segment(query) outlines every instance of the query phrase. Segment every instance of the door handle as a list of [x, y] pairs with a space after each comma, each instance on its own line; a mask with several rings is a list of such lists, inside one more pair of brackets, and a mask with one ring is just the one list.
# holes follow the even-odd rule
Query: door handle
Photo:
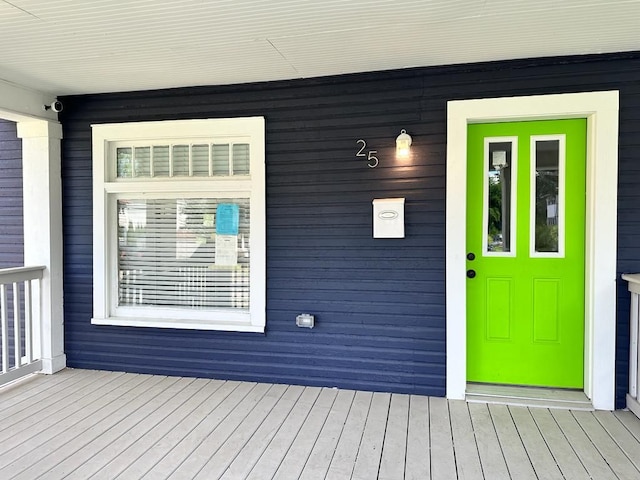
[[472, 269], [469, 269], [468, 271], [467, 269], [466, 276], [471, 279], [476, 277], [476, 271]]
[[466, 255], [468, 256], [466, 256], [469, 261], [473, 261], [476, 258], [474, 253], [471, 252]]

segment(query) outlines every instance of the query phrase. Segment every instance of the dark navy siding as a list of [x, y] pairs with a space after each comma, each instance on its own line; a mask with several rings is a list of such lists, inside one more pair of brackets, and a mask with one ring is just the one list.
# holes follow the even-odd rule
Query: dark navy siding
[[616, 394], [617, 407], [625, 407], [625, 395], [628, 391], [629, 327], [630, 298], [627, 282], [620, 279], [620, 273], [635, 273], [640, 272], [640, 112], [640, 75], [636, 75], [635, 80], [626, 76], [625, 89], [621, 92], [620, 131], [618, 195], [619, 200], [618, 215], [618, 311], [617, 349]]
[[21, 140], [17, 138], [16, 123], [0, 119], [0, 268], [18, 267], [24, 265], [23, 218], [22, 156], [22, 147]]
[[[282, 382], [437, 395], [445, 395], [445, 204], [446, 104], [449, 100], [487, 97], [617, 89], [621, 90], [620, 189], [620, 271], [640, 271], [640, 216], [637, 212], [640, 171], [637, 155], [640, 136], [640, 54], [544, 59], [417, 69], [285, 82], [64, 97], [63, 181], [65, 244], [65, 308], [66, 350], [69, 366], [273, 382]], [[267, 331], [265, 335], [216, 332], [92, 326], [91, 123], [98, 123], [257, 115], [266, 117], [267, 259]], [[406, 197], [406, 239], [372, 239], [372, 198]], [[621, 403], [626, 387], [626, 346], [628, 342], [628, 297], [620, 286], [617, 402]], [[405, 166], [394, 163], [394, 140], [403, 127], [413, 136], [413, 160]], [[358, 138], [367, 141], [367, 149], [377, 150], [381, 165], [373, 170], [356, 156]], [[294, 317], [301, 312], [315, 313], [318, 325], [312, 330], [295, 328]]]

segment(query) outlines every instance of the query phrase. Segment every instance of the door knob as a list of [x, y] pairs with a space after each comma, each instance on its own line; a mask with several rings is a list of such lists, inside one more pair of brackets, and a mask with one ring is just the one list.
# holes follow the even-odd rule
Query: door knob
[[475, 254], [471, 252], [467, 254], [467, 258], [469, 261], [473, 261], [475, 258]]
[[468, 270], [467, 270], [466, 274], [468, 278], [474, 278], [476, 275], [476, 271], [472, 269]]

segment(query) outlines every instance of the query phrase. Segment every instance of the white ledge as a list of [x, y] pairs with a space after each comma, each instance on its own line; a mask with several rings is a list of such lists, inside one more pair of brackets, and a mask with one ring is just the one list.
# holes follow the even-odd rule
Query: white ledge
[[264, 326], [253, 325], [249, 323], [229, 322], [214, 322], [200, 321], [193, 319], [187, 319], [183, 320], [155, 318], [114, 317], [100, 318], [93, 317], [90, 322], [95, 325], [129, 326], [134, 327], [169, 328], [179, 329], [210, 330], [244, 332], [264, 333]]
[[629, 282], [628, 290], [633, 293], [640, 294], [640, 273], [633, 274], [622, 274], [622, 279]]

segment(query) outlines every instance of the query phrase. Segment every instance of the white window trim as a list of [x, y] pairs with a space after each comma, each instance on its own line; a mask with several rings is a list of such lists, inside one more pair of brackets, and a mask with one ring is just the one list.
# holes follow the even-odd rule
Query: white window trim
[[[256, 332], [264, 332], [266, 312], [266, 241], [265, 162], [265, 117], [245, 117], [247, 118], [189, 120], [125, 123], [92, 125], [93, 143], [93, 281], [94, 288], [92, 324], [147, 327]], [[192, 143], [213, 137], [238, 137], [249, 138], [251, 157], [250, 175], [251, 191], [239, 190], [237, 182], [216, 179], [217, 185], [224, 184], [221, 188], [216, 187], [215, 195], [222, 198], [239, 194], [250, 198], [250, 247], [251, 256], [250, 279], [250, 310], [246, 315], [231, 312], [222, 319], [220, 314], [212, 310], [213, 319], [185, 318], [147, 318], [141, 315], [133, 317], [117, 317], [111, 310], [112, 289], [117, 287], [109, 283], [109, 270], [113, 257], [115, 235], [107, 236], [109, 221], [109, 197], [115, 198], [114, 193], [138, 193], [141, 187], [132, 181], [110, 181], [108, 155], [111, 142], [128, 141], [153, 141], [178, 138]], [[201, 192], [212, 197], [211, 182], [200, 177], [188, 180], [191, 194]], [[181, 191], [168, 181], [157, 179], [146, 193], [155, 194], [161, 192], [178, 195]]]
[[596, 409], [612, 410], [615, 406], [616, 298], [618, 130], [619, 91], [614, 91], [452, 101], [448, 102], [447, 125], [446, 246], [446, 359], [446, 389], [448, 398], [464, 400], [466, 391], [466, 202], [467, 124], [472, 123], [573, 118], [587, 118], [587, 167], [585, 315], [585, 391]]

